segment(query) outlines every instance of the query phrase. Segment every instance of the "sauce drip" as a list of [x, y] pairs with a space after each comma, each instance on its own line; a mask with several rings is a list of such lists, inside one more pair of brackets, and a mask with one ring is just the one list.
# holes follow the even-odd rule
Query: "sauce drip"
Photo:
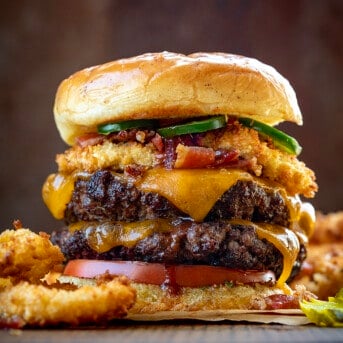
[[181, 287], [178, 285], [176, 277], [176, 266], [170, 265], [166, 265], [165, 268], [165, 279], [161, 287], [163, 290], [167, 290], [170, 294], [174, 295], [178, 295], [180, 293]]

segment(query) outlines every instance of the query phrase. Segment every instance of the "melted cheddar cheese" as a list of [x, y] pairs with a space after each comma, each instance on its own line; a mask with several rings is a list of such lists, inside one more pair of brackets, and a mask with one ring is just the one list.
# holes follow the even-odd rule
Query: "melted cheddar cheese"
[[47, 179], [43, 186], [42, 193], [43, 200], [48, 208], [52, 214], [56, 219], [63, 219], [65, 210], [68, 203], [70, 202], [74, 188], [75, 177], [67, 175], [61, 174], [50, 174]]
[[[150, 236], [156, 232], [164, 232], [171, 231], [174, 227], [172, 221], [165, 219], [158, 219], [156, 220], [148, 220], [137, 222], [120, 222], [116, 223], [108, 222], [99, 223], [95, 222], [80, 222], [69, 226], [70, 231], [84, 230], [89, 246], [98, 253], [103, 253], [117, 246], [132, 247], [142, 240]], [[231, 220], [227, 223], [234, 225], [240, 225], [253, 226], [257, 234], [260, 239], [265, 239], [274, 245], [280, 251], [283, 256], [283, 270], [277, 282], [278, 287], [282, 287], [290, 275], [299, 252], [300, 246], [297, 236], [293, 231], [281, 226], [262, 223], [258, 224], [243, 220]], [[191, 221], [190, 223], [184, 225], [191, 225]]]
[[281, 274], [277, 282], [277, 286], [282, 286], [286, 282], [290, 275], [292, 271], [293, 266], [297, 258], [299, 252], [300, 246], [298, 238], [296, 234], [292, 231], [284, 227], [278, 226], [276, 225], [264, 224], [255, 225], [257, 234], [260, 239], [265, 239], [271, 243], [280, 251], [283, 256], [283, 269]]
[[[272, 243], [282, 254], [284, 258], [282, 273], [278, 281], [279, 286], [285, 283], [289, 276], [299, 251], [299, 241], [305, 244], [314, 227], [314, 211], [312, 205], [302, 203], [298, 197], [289, 197], [284, 189], [266, 181], [255, 177], [244, 171], [228, 169], [188, 169], [168, 170], [161, 168], [155, 168], [147, 170], [142, 177], [134, 181], [135, 186], [140, 190], [146, 192], [154, 192], [166, 198], [183, 212], [187, 214], [195, 221], [202, 221], [220, 197], [239, 180], [245, 181], [250, 180], [271, 188], [277, 188], [287, 205], [290, 215], [290, 229], [274, 225], [264, 224], [248, 223], [254, 226], [259, 237]], [[124, 245], [129, 246], [158, 230], [169, 230], [171, 224], [162, 220], [157, 221], [146, 221], [138, 223], [128, 223], [122, 226], [121, 232], [114, 233], [110, 235], [100, 235], [100, 240], [90, 235], [89, 243], [97, 252], [104, 252], [116, 245]], [[81, 174], [64, 175], [60, 174], [51, 174], [43, 186], [43, 199], [55, 218], [63, 219], [65, 209], [72, 196], [75, 181]], [[81, 223], [74, 226], [75, 230], [87, 227]], [[104, 227], [104, 232], [108, 230]]]
[[[202, 221], [219, 198], [231, 187], [239, 180], [251, 180], [262, 185], [276, 189], [281, 195], [285, 201], [289, 210], [290, 216], [291, 229], [298, 232], [308, 237], [312, 234], [314, 226], [314, 210], [311, 204], [307, 203], [302, 203], [298, 197], [289, 197], [284, 189], [266, 181], [253, 176], [249, 173], [238, 170], [217, 169], [192, 169], [166, 170], [162, 168], [157, 168], [146, 171], [142, 178], [136, 180], [135, 185], [139, 190], [147, 192], [155, 192], [166, 198], [183, 212], [187, 214], [195, 221]], [[63, 219], [65, 210], [68, 203], [71, 199], [76, 179], [80, 177], [87, 177], [87, 175], [75, 173], [70, 175], [60, 174], [51, 174], [47, 179], [43, 187], [42, 193], [44, 202], [56, 219]]]
[[249, 173], [237, 170], [231, 170], [223, 169], [219, 170], [213, 169], [180, 169], [168, 170], [160, 168], [155, 168], [147, 171], [144, 176], [136, 185], [137, 188], [146, 192], [154, 192], [159, 194], [166, 198], [184, 213], [188, 214], [192, 218], [196, 221], [202, 221], [220, 197], [239, 180], [252, 180], [253, 178]]
[[118, 222], [114, 223], [109, 221], [107, 222], [80, 222], [69, 225], [69, 231], [73, 232], [81, 230], [85, 231], [85, 235], [88, 243], [91, 248], [98, 253], [103, 253], [108, 251], [114, 247], [119, 246], [132, 247], [140, 241], [156, 232], [169, 232], [173, 227], [171, 221], [164, 219], [157, 219], [153, 220], [148, 220], [136, 222]]

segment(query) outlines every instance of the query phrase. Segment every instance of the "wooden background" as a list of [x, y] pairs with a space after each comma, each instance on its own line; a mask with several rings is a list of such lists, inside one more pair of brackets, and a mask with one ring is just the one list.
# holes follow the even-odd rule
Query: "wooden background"
[[342, 64], [343, 0], [252, 1], [198, 0], [163, 1], [105, 0], [13, 1], [1, 1], [0, 22], [0, 188], [0, 229], [10, 227], [13, 219], [20, 218], [24, 224], [35, 230], [50, 230], [62, 225], [51, 218], [41, 199], [41, 187], [47, 175], [57, 169], [54, 160], [56, 153], [63, 152], [66, 147], [59, 137], [53, 120], [52, 109], [55, 92], [60, 81], [79, 69], [123, 57], [127, 57], [145, 52], [167, 50], [185, 53], [200, 51], [224, 51], [255, 57], [275, 67], [290, 80], [297, 93], [304, 119], [304, 127], [287, 124], [280, 126], [298, 139], [304, 148], [301, 158], [316, 171], [320, 190], [313, 202], [316, 207], [325, 212], [343, 209], [343, 157]]
[[314, 342], [327, 342], [334, 343], [342, 342], [342, 329], [338, 328], [324, 328], [312, 326], [287, 326], [271, 324], [260, 325], [243, 323], [223, 322], [215, 323], [208, 323], [189, 321], [179, 321], [175, 322], [149, 323], [127, 323], [123, 324], [117, 323], [108, 327], [101, 327], [97, 329], [91, 328], [71, 330], [53, 329], [10, 331], [0, 330], [0, 341], [8, 343], [40, 343], [44, 342], [57, 343], [92, 343], [96, 342], [109, 343], [117, 342], [124, 343], [182, 343], [186, 342], [209, 343], [244, 343], [248, 342], [259, 343], [266, 343], [270, 342], [279, 343], [299, 342], [303, 343]]

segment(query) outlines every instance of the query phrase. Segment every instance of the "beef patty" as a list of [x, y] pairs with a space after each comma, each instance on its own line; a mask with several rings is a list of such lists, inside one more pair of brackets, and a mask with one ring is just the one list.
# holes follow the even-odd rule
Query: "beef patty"
[[[149, 219], [187, 217], [165, 198], [155, 193], [147, 193], [139, 191], [132, 183], [106, 170], [96, 171], [88, 180], [78, 179], [75, 183], [74, 192], [65, 212], [65, 219], [67, 224], [82, 221], [101, 221], [105, 220], [118, 221], [137, 221]], [[284, 200], [276, 190], [263, 186], [252, 181], [239, 181], [222, 195], [208, 214], [204, 221], [216, 221], [226, 219], [242, 219], [254, 222], [265, 222], [285, 226], [289, 225], [289, 212]]]
[[[200, 264], [226, 267], [245, 270], [272, 270], [278, 278], [283, 268], [283, 256], [274, 245], [263, 239], [259, 239], [253, 225], [228, 221], [234, 219], [241, 219], [252, 222], [262, 222], [285, 226], [289, 226], [289, 211], [284, 200], [278, 191], [252, 181], [239, 181], [224, 193], [214, 205], [202, 223], [195, 223], [165, 198], [155, 193], [143, 192], [136, 188], [129, 179], [105, 170], [100, 170], [91, 175], [87, 180], [81, 178], [76, 181], [71, 201], [66, 205], [65, 218], [67, 224], [86, 222], [86, 228], [71, 232], [66, 229], [60, 232], [53, 232], [51, 238], [52, 242], [59, 245], [68, 260], [80, 258], [93, 259], [141, 261], [171, 264]], [[92, 249], [89, 238], [107, 235], [111, 235], [111, 231], [117, 230], [122, 223], [158, 219], [167, 219], [174, 224], [165, 231], [155, 231], [139, 240], [132, 246], [118, 245], [107, 251], [100, 253]], [[306, 255], [306, 249], [302, 246], [293, 269], [292, 276], [297, 273]]]
[[[85, 259], [122, 260], [167, 263], [168, 264], [200, 264], [216, 266], [223, 266], [235, 269], [248, 270], [273, 270], [277, 277], [281, 274], [283, 263], [283, 256], [273, 245], [264, 239], [259, 239], [252, 225], [231, 224], [226, 221], [200, 223], [178, 220], [171, 231], [165, 232], [155, 232], [130, 247], [117, 246], [103, 253], [98, 253], [89, 246], [87, 237], [95, 233], [108, 234], [95, 225], [88, 229], [76, 231], [72, 233], [66, 229], [59, 232], [53, 232], [51, 236], [52, 242], [60, 246], [62, 251], [68, 260], [73, 259]], [[306, 256], [306, 249], [302, 245], [294, 266], [291, 277], [298, 273], [302, 262]]]

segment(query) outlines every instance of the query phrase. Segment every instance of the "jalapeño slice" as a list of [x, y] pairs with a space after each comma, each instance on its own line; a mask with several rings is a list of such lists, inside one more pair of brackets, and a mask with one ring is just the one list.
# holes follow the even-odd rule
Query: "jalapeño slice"
[[241, 124], [247, 127], [252, 128], [257, 131], [258, 131], [261, 136], [268, 137], [272, 140], [275, 146], [281, 150], [294, 155], [299, 155], [302, 149], [297, 140], [281, 131], [273, 127], [263, 123], [250, 118], [243, 117], [239, 117], [238, 120]]
[[185, 134], [198, 133], [205, 132], [211, 130], [220, 128], [226, 126], [226, 118], [223, 114], [218, 116], [215, 116], [207, 119], [188, 122], [187, 123], [170, 126], [158, 129], [157, 131], [162, 137], [169, 138]]
[[97, 129], [98, 129], [98, 133], [100, 133], [105, 135], [109, 134], [113, 132], [121, 132], [119, 131], [135, 128], [152, 128], [156, 127], [157, 123], [157, 121], [156, 120], [144, 119], [137, 119], [139, 120], [134, 120], [126, 121], [115, 123], [110, 123], [99, 125]]

